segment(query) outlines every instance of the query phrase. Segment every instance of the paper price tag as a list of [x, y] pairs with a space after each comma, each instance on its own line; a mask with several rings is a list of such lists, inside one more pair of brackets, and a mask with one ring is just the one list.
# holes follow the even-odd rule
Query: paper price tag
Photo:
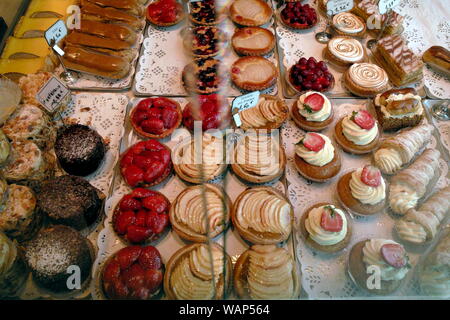
[[329, 0], [327, 3], [327, 15], [332, 16], [342, 12], [346, 12], [351, 10], [352, 9], [354, 5], [354, 1], [352, 0]]
[[63, 20], [59, 20], [49, 28], [45, 33], [45, 38], [50, 47], [52, 47], [60, 56], [64, 56], [64, 51], [56, 44], [60, 41], [67, 35], [68, 31], [68, 30]]
[[260, 93], [259, 91], [255, 91], [250, 93], [236, 97], [233, 101], [232, 104], [232, 110], [233, 118], [235, 122], [238, 127], [242, 124], [239, 114], [239, 112], [241, 112], [245, 110], [253, 107], [257, 104], [259, 100]]
[[57, 78], [53, 76], [48, 81], [39, 91], [36, 96], [36, 98], [44, 107], [48, 112], [52, 113], [60, 106], [62, 102], [67, 96], [71, 94], [71, 91]]
[[388, 12], [390, 10], [396, 7], [400, 4], [400, 0], [380, 0], [378, 4], [380, 14], [384, 14]]

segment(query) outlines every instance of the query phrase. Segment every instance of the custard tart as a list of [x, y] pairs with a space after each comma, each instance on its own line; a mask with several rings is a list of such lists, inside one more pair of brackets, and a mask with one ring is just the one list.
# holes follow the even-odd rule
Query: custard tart
[[275, 84], [277, 79], [278, 73], [274, 64], [265, 58], [257, 56], [251, 56], [247, 57], [242, 57], [234, 62], [231, 68], [231, 78], [233, 82], [238, 88], [249, 91], [262, 90], [269, 88]]
[[236, 0], [230, 5], [229, 12], [231, 20], [237, 24], [243, 26], [260, 26], [268, 23], [271, 18], [273, 13], [271, 8], [266, 1], [260, 0]]
[[251, 56], [262, 56], [268, 54], [274, 50], [275, 44], [275, 37], [273, 33], [269, 30], [261, 27], [248, 27], [244, 28], [237, 28], [234, 33], [231, 40], [232, 45], [236, 53], [240, 55]]

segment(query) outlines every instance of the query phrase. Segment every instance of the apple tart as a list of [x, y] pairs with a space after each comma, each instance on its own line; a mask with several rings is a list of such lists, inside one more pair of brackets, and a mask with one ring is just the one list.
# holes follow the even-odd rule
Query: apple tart
[[213, 238], [222, 233], [228, 227], [230, 218], [231, 201], [223, 189], [217, 185], [211, 184], [203, 184], [189, 187], [183, 190], [177, 197], [173, 203], [169, 214], [171, 223], [174, 230], [180, 237], [189, 241], [198, 242], [206, 242], [209, 238]]
[[240, 119], [242, 123], [241, 128], [245, 130], [253, 128], [254, 129], [274, 129], [279, 128], [284, 121], [289, 117], [289, 110], [283, 99], [268, 95], [261, 95], [256, 106], [242, 111], [239, 113]]

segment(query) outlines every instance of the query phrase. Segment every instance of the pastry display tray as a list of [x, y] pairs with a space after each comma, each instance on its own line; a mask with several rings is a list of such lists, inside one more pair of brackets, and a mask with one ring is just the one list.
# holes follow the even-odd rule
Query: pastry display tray
[[[113, 191], [107, 200], [105, 206], [105, 211], [106, 217], [104, 223], [104, 229], [99, 233], [97, 244], [99, 249], [97, 259], [94, 263], [93, 268], [92, 297], [95, 299], [104, 299], [101, 290], [100, 275], [103, 264], [109, 256], [127, 245], [115, 234], [112, 225], [112, 217], [115, 206], [125, 194], [131, 192], [132, 188], [126, 185], [117, 167], [116, 169]], [[223, 245], [225, 240], [226, 251], [231, 258], [234, 264], [241, 253], [249, 247], [249, 243], [242, 239], [234, 228], [230, 226], [225, 234], [220, 235], [212, 240]], [[225, 173], [209, 182], [222, 185], [232, 202], [236, 199], [238, 195], [251, 185], [244, 182], [234, 175], [229, 165]], [[170, 230], [163, 238], [152, 244], [158, 249], [162, 256], [163, 262], [166, 264], [171, 256], [178, 250], [189, 243], [180, 238], [175, 231]], [[190, 185], [182, 180], [173, 172], [162, 184], [151, 188], [161, 192], [172, 202], [180, 192]], [[142, 140], [134, 132], [128, 119], [125, 124], [125, 131], [120, 149], [122, 152], [135, 143]], [[166, 138], [158, 140], [165, 144], [171, 149], [180, 141], [191, 133], [183, 127], [177, 135], [175, 139]], [[283, 176], [280, 180], [263, 185], [270, 185], [286, 194], [286, 184]], [[291, 236], [282, 246], [287, 247], [293, 256], [298, 252], [294, 249], [295, 245], [295, 239]], [[186, 98], [173, 98], [184, 108], [187, 103]], [[133, 99], [128, 106], [128, 115], [131, 108], [135, 106], [141, 99]], [[235, 298], [232, 293], [229, 298]]]
[[[295, 209], [297, 246], [297, 256], [301, 263], [302, 271], [302, 286], [310, 298], [317, 299], [325, 299], [374, 298], [355, 286], [346, 271], [349, 251], [355, 243], [370, 238], [385, 238], [400, 241], [393, 232], [393, 227], [397, 217], [391, 214], [388, 209], [376, 215], [369, 217], [352, 216], [353, 233], [350, 245], [339, 254], [323, 254], [311, 249], [305, 245], [298, 231], [298, 222], [305, 209], [318, 202], [329, 202], [339, 205], [336, 194], [336, 185], [339, 177], [348, 172], [372, 162], [371, 155], [359, 156], [347, 154], [338, 146], [342, 162], [342, 168], [340, 173], [330, 181], [325, 183], [313, 183], [300, 176], [295, 167], [293, 160], [295, 154], [294, 145], [305, 132], [298, 128], [292, 120], [288, 120], [283, 126], [281, 134], [287, 157], [286, 179], [288, 183], [288, 194]], [[361, 99], [333, 99], [332, 102], [336, 113], [333, 123], [323, 132], [333, 140], [334, 125], [341, 117], [355, 110], [369, 106], [370, 111], [372, 107], [370, 101]], [[440, 140], [440, 131], [435, 130], [432, 140], [427, 147], [437, 148], [441, 153], [440, 166], [441, 175], [435, 189], [444, 187], [450, 183], [448, 153], [443, 146]], [[407, 297], [421, 298], [421, 292], [412, 276], [414, 272], [411, 269], [403, 287], [393, 295], [384, 297], [384, 299], [403, 299]], [[411, 265], [415, 267], [420, 256], [426, 251], [427, 246], [415, 247], [406, 245], [405, 247], [411, 259]], [[294, 100], [288, 99], [287, 104], [291, 107]], [[423, 105], [429, 106], [427, 100]], [[382, 138], [390, 135], [383, 134]], [[423, 121], [430, 121], [429, 117]], [[429, 191], [425, 197], [429, 196]]]

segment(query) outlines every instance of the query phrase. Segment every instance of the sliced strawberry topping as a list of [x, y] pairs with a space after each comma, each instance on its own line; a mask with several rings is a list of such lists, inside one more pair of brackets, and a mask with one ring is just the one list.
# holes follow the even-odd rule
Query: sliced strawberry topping
[[116, 298], [127, 297], [129, 293], [129, 291], [128, 289], [121, 279], [117, 279], [113, 284], [112, 292], [111, 296]]
[[308, 149], [314, 152], [316, 152], [321, 151], [325, 144], [325, 142], [324, 138], [320, 135], [316, 133], [307, 133], [302, 141], [304, 146]]
[[381, 173], [379, 169], [377, 167], [370, 165], [366, 165], [363, 169], [361, 175], [361, 181], [365, 184], [372, 187], [376, 187], [380, 186], [382, 177], [381, 178]]
[[139, 210], [136, 215], [136, 219], [134, 223], [134, 224], [141, 227], [145, 227], [146, 225], [146, 219], [148, 214], [146, 210]]
[[124, 168], [123, 175], [126, 181], [129, 185], [133, 187], [144, 180], [144, 171], [140, 168], [134, 165], [130, 165], [130, 166]]
[[304, 101], [305, 106], [307, 109], [308, 111], [308, 108], [314, 112], [320, 111], [323, 108], [325, 100], [322, 95], [321, 95], [317, 93], [314, 93], [310, 95], [306, 97], [306, 98]]
[[375, 124], [375, 120], [374, 117], [367, 111], [365, 110], [361, 110], [353, 114], [354, 122], [363, 129], [369, 130], [373, 128]]
[[168, 109], [164, 109], [161, 114], [163, 122], [165, 128], [172, 128], [177, 123], [178, 117], [178, 113], [174, 110], [170, 109], [166, 108]]
[[149, 114], [145, 112], [138, 111], [133, 114], [132, 121], [138, 124], [141, 124], [143, 121], [148, 119], [149, 118]]
[[119, 278], [121, 269], [119, 263], [115, 261], [111, 261], [105, 268], [103, 273], [103, 277], [104, 281], [111, 282], [113, 282]]
[[343, 220], [341, 216], [337, 212], [336, 213], [334, 208], [330, 207], [325, 207], [323, 210], [321, 218], [321, 222], [320, 224], [322, 228], [326, 231], [331, 232], [339, 232], [342, 230], [343, 224]]
[[164, 229], [165, 229], [169, 222], [169, 218], [167, 214], [159, 214], [152, 212], [152, 213], [148, 215], [146, 223], [149, 228], [155, 233], [157, 234], [162, 233]]
[[115, 231], [119, 234], [125, 234], [127, 231], [128, 226], [134, 224], [136, 220], [135, 213], [132, 211], [121, 211], [118, 215], [115, 221], [114, 226]]
[[122, 278], [126, 286], [130, 289], [134, 291], [139, 289], [139, 288], [143, 287], [144, 283], [145, 272], [144, 270], [139, 264], [135, 263], [122, 273]]
[[162, 213], [168, 209], [168, 205], [164, 197], [160, 195], [157, 195], [143, 199], [143, 206], [149, 210], [153, 212], [160, 213]]
[[138, 155], [134, 157], [133, 164], [145, 171], [149, 168], [150, 168], [152, 164], [154, 161], [151, 157], [141, 156], [143, 155]]
[[141, 151], [144, 152], [145, 150], [154, 152], [159, 151], [165, 149], [165, 148], [161, 143], [156, 140], [152, 139], [150, 139], [143, 142], [142, 143], [144, 144], [145, 148], [146, 149]]
[[152, 232], [149, 228], [145, 227], [141, 227], [136, 225], [129, 225], [127, 229], [127, 231], [126, 235], [128, 240], [132, 243], [141, 243], [148, 239], [150, 236]]
[[153, 104], [153, 99], [151, 98], [146, 98], [148, 99], [144, 99], [139, 102], [136, 108], [137, 108], [137, 110], [142, 112], [146, 112], [151, 109], [151, 108]]
[[164, 131], [164, 124], [163, 120], [156, 118], [151, 118], [141, 122], [140, 125], [142, 129], [143, 130], [148, 133], [155, 134], [162, 134]]
[[120, 210], [125, 211], [129, 210], [133, 211], [141, 209], [142, 206], [140, 201], [136, 199], [133, 198], [132, 195], [125, 195], [120, 202]]
[[161, 176], [166, 168], [166, 166], [160, 161], [154, 161], [148, 166], [143, 178], [145, 182], [150, 183], [154, 182], [155, 180]]
[[384, 261], [391, 266], [395, 268], [400, 268], [404, 267], [407, 263], [406, 253], [404, 247], [398, 244], [384, 244], [381, 248], [381, 254], [383, 258]]
[[118, 251], [116, 255], [116, 259], [120, 266], [121, 270], [124, 270], [128, 268], [136, 261], [137, 261], [141, 253], [142, 249], [140, 246], [130, 246], [122, 249]]
[[151, 246], [147, 246], [142, 249], [142, 252], [139, 258], [139, 263], [145, 270], [152, 269], [160, 269], [162, 265], [162, 261], [161, 256], [159, 252], [155, 247]]
[[150, 269], [145, 271], [145, 283], [146, 287], [150, 290], [154, 292], [158, 289], [162, 282], [163, 276], [162, 272], [163, 271], [159, 270]]
[[121, 167], [125, 167], [131, 165], [133, 162], [134, 156], [132, 152], [127, 152], [129, 153], [124, 154], [120, 161], [120, 165]]

